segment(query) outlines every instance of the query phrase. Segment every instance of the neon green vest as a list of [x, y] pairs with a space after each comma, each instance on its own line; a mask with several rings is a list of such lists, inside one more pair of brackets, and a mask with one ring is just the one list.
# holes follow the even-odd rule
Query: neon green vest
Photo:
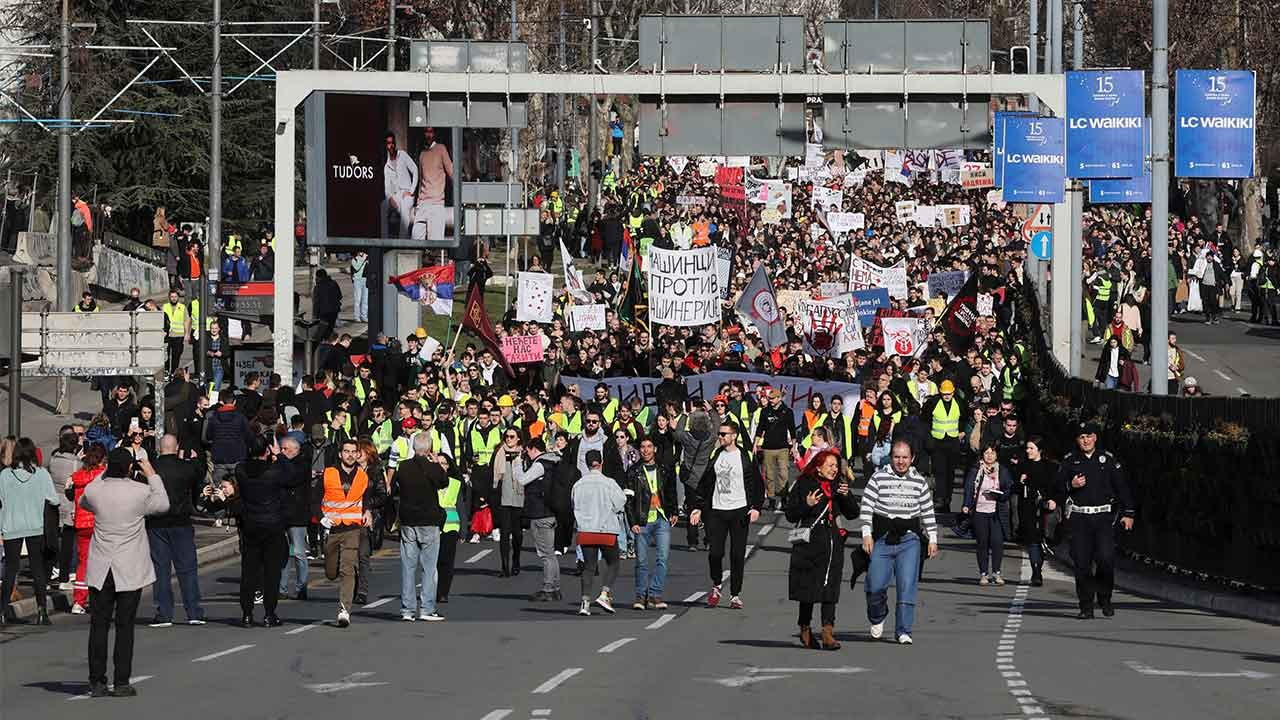
[[473, 429], [470, 435], [471, 445], [475, 464], [481, 466], [488, 466], [495, 450], [501, 440], [502, 432], [498, 426], [493, 426], [484, 431], [478, 428]]
[[455, 478], [450, 478], [447, 487], [438, 491], [439, 503], [446, 514], [445, 521], [441, 533], [460, 532], [460, 517], [456, 506], [462, 482]]
[[959, 420], [960, 414], [959, 403], [953, 399], [949, 410], [944, 408], [945, 400], [940, 400], [935, 404], [932, 415], [932, 427], [931, 434], [934, 439], [941, 439], [945, 437], [959, 438]]
[[387, 419], [373, 429], [371, 433], [371, 440], [379, 454], [386, 452], [391, 447], [393, 440], [393, 432], [391, 420]]
[[[651, 496], [658, 496], [659, 492], [657, 473], [656, 466], [654, 471], [651, 471], [646, 468], [642, 468], [647, 480]], [[665, 516], [665, 512], [661, 508], [660, 500], [656, 507], [651, 504], [647, 518], [647, 523], [655, 523], [660, 515]]]
[[1104, 276], [1100, 278], [1096, 291], [1096, 297], [1099, 302], [1106, 302], [1110, 300], [1112, 289], [1112, 283], [1109, 277]]

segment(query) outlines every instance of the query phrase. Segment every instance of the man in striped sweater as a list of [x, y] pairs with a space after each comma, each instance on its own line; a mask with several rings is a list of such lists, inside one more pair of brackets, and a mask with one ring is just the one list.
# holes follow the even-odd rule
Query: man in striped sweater
[[896, 581], [895, 636], [899, 644], [912, 644], [911, 632], [915, 616], [915, 600], [920, 569], [921, 534], [928, 538], [927, 557], [935, 557], [938, 551], [936, 526], [931, 492], [927, 481], [912, 465], [915, 456], [909, 443], [900, 440], [893, 443], [889, 466], [875, 472], [866, 486], [862, 499], [860, 518], [863, 550], [871, 557], [866, 579], [867, 609], [871, 637], [881, 639], [888, 611], [887, 590], [891, 577]]

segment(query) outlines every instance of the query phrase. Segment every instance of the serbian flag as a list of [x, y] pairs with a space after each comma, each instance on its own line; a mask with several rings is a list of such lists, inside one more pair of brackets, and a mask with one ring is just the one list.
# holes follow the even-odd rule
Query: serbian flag
[[401, 275], [390, 276], [389, 283], [396, 286], [400, 292], [427, 307], [436, 315], [451, 315], [454, 293], [455, 267], [453, 263], [440, 266], [430, 266]]

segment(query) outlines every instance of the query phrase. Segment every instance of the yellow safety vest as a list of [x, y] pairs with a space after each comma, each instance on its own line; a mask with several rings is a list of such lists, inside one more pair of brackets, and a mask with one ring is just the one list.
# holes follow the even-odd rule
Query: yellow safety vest
[[660, 515], [665, 518], [665, 512], [662, 508], [658, 484], [656, 465], [655, 470], [651, 471], [646, 468], [642, 468], [647, 480], [651, 496], [650, 505], [647, 518], [648, 523], [655, 523]]
[[946, 437], [958, 438], [960, 434], [959, 423], [960, 415], [959, 402], [953, 398], [950, 409], [945, 409], [946, 400], [940, 400], [935, 404], [932, 414], [932, 425], [931, 434], [934, 439], [942, 439]]
[[379, 454], [386, 452], [391, 446], [393, 442], [393, 426], [390, 420], [388, 419], [373, 429], [370, 435], [375, 448]]
[[185, 325], [187, 318], [187, 310], [186, 305], [180, 302], [176, 304], [177, 305], [167, 302], [162, 306], [162, 310], [169, 322], [169, 328], [168, 333], [169, 337], [185, 337]]
[[[501, 428], [497, 426], [492, 426], [483, 431], [478, 427], [473, 429], [470, 434], [472, 452], [475, 464], [479, 466], [489, 466], [494, 452], [501, 440], [502, 432]], [[484, 437], [487, 432], [488, 438]]]
[[438, 491], [438, 497], [439, 503], [445, 513], [445, 521], [441, 533], [460, 532], [460, 517], [456, 506], [462, 482], [455, 478], [450, 478], [447, 487]]

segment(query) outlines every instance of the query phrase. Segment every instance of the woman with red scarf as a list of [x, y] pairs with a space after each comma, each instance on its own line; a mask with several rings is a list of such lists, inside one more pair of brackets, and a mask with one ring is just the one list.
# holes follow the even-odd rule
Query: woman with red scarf
[[847, 476], [841, 474], [839, 453], [833, 449], [818, 453], [792, 488], [786, 504], [786, 518], [799, 530], [808, 529], [808, 539], [793, 536], [789, 570], [789, 599], [799, 603], [800, 642], [806, 648], [817, 648], [811, 627], [814, 605], [820, 603], [822, 628], [820, 642], [821, 649], [836, 650], [840, 647], [834, 636], [835, 606], [838, 601], [844, 563], [843, 554], [845, 531], [837, 526], [837, 514], [851, 520], [858, 517], [859, 507], [849, 485]]

